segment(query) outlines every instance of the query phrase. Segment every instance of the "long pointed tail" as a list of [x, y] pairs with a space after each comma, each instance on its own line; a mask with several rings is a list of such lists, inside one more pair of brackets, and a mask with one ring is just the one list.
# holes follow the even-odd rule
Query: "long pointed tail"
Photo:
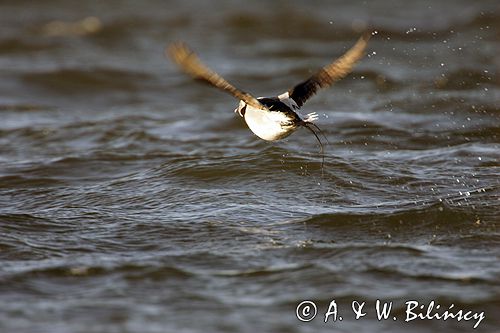
[[[325, 157], [324, 150], [324, 146], [317, 133], [318, 132], [325, 140], [327, 144], [329, 144], [328, 140], [320, 128], [315, 124], [310, 121], [310, 118], [313, 118], [312, 117], [308, 117], [300, 124], [307, 129], [314, 135], [317, 140], [320, 147], [320, 149], [319, 153], [322, 154], [322, 158], [321, 169], [323, 174]], [[316, 114], [316, 118], [317, 120], [317, 116]]]

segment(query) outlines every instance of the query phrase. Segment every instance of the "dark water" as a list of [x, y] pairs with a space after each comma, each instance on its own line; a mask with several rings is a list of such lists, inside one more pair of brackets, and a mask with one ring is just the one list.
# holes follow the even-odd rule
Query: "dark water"
[[[498, 1], [378, 1], [374, 2], [308, 1], [219, 1], [2, 1], [0, 7], [0, 332], [470, 332], [476, 320], [406, 320], [406, 301], [415, 300], [427, 306], [433, 299], [443, 310], [485, 312], [476, 332], [498, 332], [500, 326], [499, 152], [500, 144], [500, 14]], [[259, 96], [279, 94], [349, 48], [359, 36], [353, 28], [368, 21], [378, 30], [366, 57], [348, 78], [312, 99], [303, 110], [321, 114], [319, 124], [329, 139], [323, 177], [314, 137], [302, 130], [280, 143], [267, 143], [256, 138], [233, 111], [238, 101], [186, 77], [163, 57], [164, 45], [179, 38], [188, 42], [206, 62], [238, 86]], [[319, 315], [311, 322], [299, 322], [294, 311], [302, 300], [315, 301]], [[390, 320], [377, 321], [374, 308], [376, 300], [394, 301]], [[330, 301], [335, 300], [343, 321], [323, 323]], [[351, 302], [366, 302], [366, 316], [355, 321]]]

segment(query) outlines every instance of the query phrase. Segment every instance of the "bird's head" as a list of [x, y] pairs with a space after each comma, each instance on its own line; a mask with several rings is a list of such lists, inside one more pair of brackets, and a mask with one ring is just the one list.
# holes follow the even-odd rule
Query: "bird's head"
[[236, 112], [242, 117], [244, 117], [247, 105], [244, 101], [240, 100], [238, 107], [233, 111]]

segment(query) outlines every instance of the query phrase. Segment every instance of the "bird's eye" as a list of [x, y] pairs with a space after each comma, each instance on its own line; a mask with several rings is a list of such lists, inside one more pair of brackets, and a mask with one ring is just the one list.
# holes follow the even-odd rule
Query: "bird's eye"
[[245, 115], [246, 109], [246, 105], [244, 106], [240, 109], [240, 115], [243, 117]]

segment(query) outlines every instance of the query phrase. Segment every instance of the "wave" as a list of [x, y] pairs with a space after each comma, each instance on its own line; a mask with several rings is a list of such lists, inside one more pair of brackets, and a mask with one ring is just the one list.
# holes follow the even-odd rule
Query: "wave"
[[22, 77], [26, 84], [36, 85], [52, 91], [55, 91], [62, 94], [69, 93], [74, 93], [97, 92], [102, 93], [105, 91], [114, 90], [127, 92], [131, 92], [139, 90], [144, 81], [150, 80], [151, 76], [145, 73], [128, 71], [110, 68], [94, 68], [90, 69], [60, 69], [48, 71], [22, 74]]
[[36, 40], [36, 41], [32, 40], [28, 41], [20, 38], [7, 38], [9, 39], [0, 40], [0, 54], [6, 54], [10, 55], [32, 53], [39, 52], [52, 49], [56, 47], [56, 44], [52, 42]]

